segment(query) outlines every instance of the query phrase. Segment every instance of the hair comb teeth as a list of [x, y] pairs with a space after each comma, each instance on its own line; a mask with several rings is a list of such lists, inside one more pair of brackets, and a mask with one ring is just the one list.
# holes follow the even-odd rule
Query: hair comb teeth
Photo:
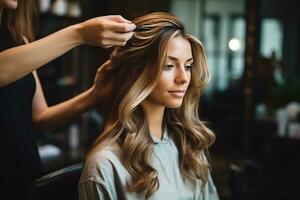
[[134, 31], [135, 32], [140, 32], [147, 31], [151, 28], [147, 27], [141, 25], [137, 25]]

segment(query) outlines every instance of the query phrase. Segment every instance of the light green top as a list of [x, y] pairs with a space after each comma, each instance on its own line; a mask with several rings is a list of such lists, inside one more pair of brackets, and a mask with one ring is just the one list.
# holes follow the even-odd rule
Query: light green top
[[[118, 146], [114, 145], [100, 151], [87, 161], [84, 167], [79, 184], [79, 194], [80, 200], [131, 200], [144, 199], [144, 193], [138, 193], [128, 192], [126, 189], [126, 183], [131, 181], [130, 175], [129, 173], [120, 161], [120, 150]], [[153, 158], [151, 165], [158, 171], [159, 189], [148, 199], [151, 200], [219, 200], [217, 192], [210, 175], [208, 181], [202, 191], [199, 183], [202, 181], [198, 180], [195, 187], [187, 181], [185, 182], [180, 174], [178, 162], [179, 162], [179, 157], [177, 148], [172, 139], [168, 137], [167, 131], [165, 131], [162, 141], [152, 136], [154, 144]]]

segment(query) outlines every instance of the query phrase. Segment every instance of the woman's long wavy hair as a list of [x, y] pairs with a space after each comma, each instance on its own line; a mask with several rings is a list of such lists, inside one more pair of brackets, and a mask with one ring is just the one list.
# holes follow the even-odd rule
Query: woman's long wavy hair
[[1, 26], [7, 29], [11, 35], [13, 40], [13, 45], [19, 45], [24, 44], [24, 36], [28, 41], [32, 42], [34, 39], [34, 26], [36, 25], [37, 21], [37, 11], [38, 4], [37, 0], [20, 0], [22, 1], [18, 1], [18, 6], [17, 8], [12, 10], [10, 9], [3, 9], [1, 19]]
[[208, 176], [209, 166], [203, 155], [204, 151], [214, 142], [214, 134], [199, 120], [198, 113], [198, 104], [203, 90], [209, 79], [209, 72], [204, 49], [200, 41], [185, 32], [184, 27], [177, 17], [167, 13], [158, 12], [146, 15], [138, 18], [133, 21], [136, 25], [142, 27], [143, 31], [135, 32], [131, 40], [123, 47], [116, 47], [111, 56], [112, 61], [112, 65], [108, 72], [108, 76], [114, 76], [114, 81], [112, 92], [107, 99], [109, 112], [104, 130], [95, 142], [93, 147], [86, 158], [88, 158], [98, 151], [112, 144], [118, 144], [121, 149], [120, 156], [123, 164], [130, 174], [132, 178], [131, 182], [127, 184], [127, 189], [132, 192], [145, 192], [145, 197], [148, 198], [159, 188], [158, 173], [150, 164], [151, 156], [153, 149], [153, 141], [150, 136], [146, 116], [141, 106], [141, 104], [151, 93], [160, 77], [162, 71], [166, 60], [168, 43], [172, 37], [182, 37], [190, 42], [194, 61], [191, 70], [191, 80], [181, 107], [173, 109], [166, 108], [164, 116], [164, 124], [167, 126], [169, 135], [173, 138], [179, 150], [179, 165], [182, 176], [195, 183], [196, 179], [201, 179], [203, 183], [202, 186], [206, 183]]

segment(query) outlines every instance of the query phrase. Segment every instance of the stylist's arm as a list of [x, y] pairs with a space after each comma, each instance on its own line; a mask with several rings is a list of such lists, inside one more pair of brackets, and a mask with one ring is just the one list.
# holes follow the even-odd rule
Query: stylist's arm
[[120, 16], [105, 16], [92, 19], [79, 24], [73, 25], [52, 34], [46, 37], [31, 43], [8, 49], [0, 53], [0, 88], [21, 78], [44, 65], [50, 61], [60, 56], [73, 48], [82, 44], [86, 44], [108, 48], [114, 46], [123, 46], [132, 36], [135, 25], [129, 21]]
[[45, 99], [41, 85], [36, 72], [34, 72], [34, 76], [36, 81], [36, 90], [35, 94], [33, 98], [32, 108], [33, 122], [35, 129], [39, 132], [48, 131], [56, 128], [61, 127], [69, 123], [77, 118], [83, 113], [101, 101], [103, 97], [107, 95], [111, 90], [111, 81], [105, 77], [105, 71], [111, 64], [110, 60], [99, 67], [95, 77], [94, 83], [89, 89], [78, 95], [68, 100], [55, 105], [50, 107], [49, 108]]

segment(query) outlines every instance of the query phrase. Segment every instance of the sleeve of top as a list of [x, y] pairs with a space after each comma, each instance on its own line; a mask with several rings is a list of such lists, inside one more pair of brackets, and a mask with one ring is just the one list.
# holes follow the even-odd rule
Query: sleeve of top
[[[88, 166], [85, 167], [83, 173], [83, 180], [80, 181], [78, 191], [79, 189], [79, 199], [82, 200], [116, 200], [117, 196], [116, 189], [114, 185], [114, 178], [113, 171], [111, 163], [107, 160], [102, 160], [97, 166], [95, 170], [92, 170], [92, 172], [86, 172], [90, 169], [89, 168]], [[84, 176], [87, 175], [86, 177]]]
[[94, 181], [88, 181], [84, 183], [79, 185], [79, 199], [82, 200], [112, 200], [111, 196], [109, 194], [108, 190], [105, 186]]
[[218, 192], [217, 191], [210, 174], [209, 175], [208, 179], [203, 189], [200, 189], [201, 181], [199, 180], [197, 185], [198, 189], [196, 189], [195, 193], [194, 200], [219, 200]]
[[211, 174], [210, 173], [208, 178], [207, 185], [207, 189], [208, 193], [207, 195], [209, 200], [219, 200], [219, 198], [217, 190], [212, 179]]
[[[217, 190], [215, 186], [210, 172], [209, 171], [208, 179], [204, 188], [201, 195], [200, 196], [202, 195], [202, 198], [199, 198], [199, 199], [208, 200], [219, 200], [219, 196]], [[209, 162], [208, 161], [204, 153], [202, 155], [201, 153], [201, 158], [204, 159], [205, 162]], [[198, 196], [196, 199], [198, 200], [198, 199]]]

